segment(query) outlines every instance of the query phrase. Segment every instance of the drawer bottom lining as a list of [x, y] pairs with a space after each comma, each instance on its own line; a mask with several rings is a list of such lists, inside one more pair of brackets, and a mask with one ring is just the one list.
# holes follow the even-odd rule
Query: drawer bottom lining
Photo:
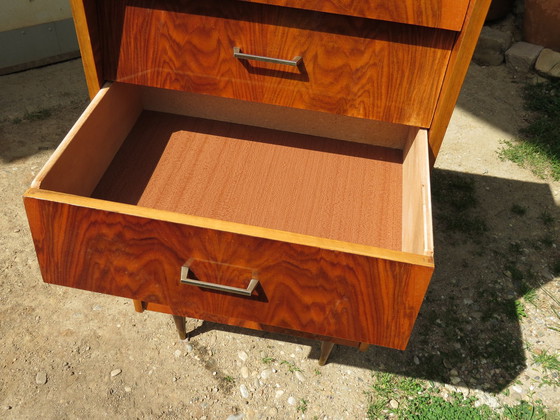
[[374, 146], [261, 128], [144, 110], [92, 194], [96, 198], [291, 232], [396, 250], [402, 249], [402, 151]]

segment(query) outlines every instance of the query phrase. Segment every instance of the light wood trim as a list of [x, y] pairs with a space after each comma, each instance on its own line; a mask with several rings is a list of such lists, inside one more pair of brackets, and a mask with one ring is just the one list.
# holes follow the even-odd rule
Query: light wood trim
[[378, 258], [432, 268], [434, 267], [433, 257], [428, 256], [339, 241], [254, 226], [250, 226], [231, 222], [189, 215], [113, 202], [35, 188], [31, 188], [26, 191], [24, 197], [61, 203], [82, 207], [141, 217], [227, 232], [312, 247], [370, 257]]
[[478, 40], [479, 34], [484, 22], [491, 0], [472, 0], [469, 5], [463, 29], [459, 35], [451, 54], [448, 66], [448, 70], [445, 75], [441, 92], [438, 99], [432, 123], [429, 130], [430, 160], [432, 167], [440, 149], [443, 139], [460, 92], [463, 82], [467, 73], [469, 64]]
[[403, 154], [403, 167], [402, 230], [402, 251], [433, 256], [433, 238], [430, 185], [427, 132], [422, 129], [412, 130]]
[[137, 119], [142, 109], [137, 87], [122, 85], [105, 86], [95, 97], [55, 151], [32, 183], [32, 187], [37, 188], [51, 189], [72, 194], [90, 195]]
[[100, 71], [101, 67], [96, 59], [94, 48], [93, 34], [90, 33], [90, 27], [96, 27], [95, 3], [88, 0], [70, 0], [71, 8], [82, 59], [83, 66], [90, 99], [93, 99], [102, 86], [103, 82], [103, 78]]
[[245, 101], [236, 99], [141, 86], [144, 109], [149, 110], [235, 123], [342, 140], [381, 146], [402, 150], [408, 137], [410, 127], [405, 125], [381, 121], [358, 118], [341, 115]]

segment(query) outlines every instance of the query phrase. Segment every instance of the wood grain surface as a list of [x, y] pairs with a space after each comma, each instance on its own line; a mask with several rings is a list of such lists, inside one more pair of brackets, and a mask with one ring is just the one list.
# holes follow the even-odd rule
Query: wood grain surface
[[461, 30], [469, 0], [402, 0], [398, 1], [376, 0], [258, 0], [242, 0], [245, 1], [327, 12], [337, 14], [349, 15], [397, 22], [453, 30], [457, 31]]
[[[433, 268], [413, 265], [219, 231], [195, 227], [33, 198], [28, 195], [25, 204], [43, 278], [46, 282], [130, 298], [169, 306], [173, 313], [201, 319], [211, 319], [217, 315], [231, 323], [252, 322], [324, 336], [403, 349], [406, 345], [430, 278]], [[247, 298], [179, 284], [180, 267], [191, 258], [249, 268], [259, 278], [259, 285], [252, 296]]]
[[[133, 0], [123, 1], [101, 0], [98, 4], [100, 25], [103, 29], [104, 74], [107, 79], [143, 85], [226, 97], [372, 119], [421, 127], [429, 127], [456, 33], [437, 29], [244, 2], [209, 0], [202, 2], [159, 0]], [[237, 45], [244, 53], [287, 59], [302, 55], [303, 61], [299, 68], [276, 64], [239, 60], [233, 57], [233, 49]]]
[[228, 221], [396, 250], [401, 250], [402, 152], [398, 150], [254, 127], [175, 115], [144, 111], [94, 192], [92, 197], [220, 220]]

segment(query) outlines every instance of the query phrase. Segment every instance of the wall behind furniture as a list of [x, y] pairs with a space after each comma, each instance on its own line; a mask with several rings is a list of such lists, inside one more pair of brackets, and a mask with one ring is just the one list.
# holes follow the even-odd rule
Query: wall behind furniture
[[0, 11], [0, 68], [0, 75], [61, 61], [79, 56], [79, 50], [71, 15], [69, 0], [1, 0]]

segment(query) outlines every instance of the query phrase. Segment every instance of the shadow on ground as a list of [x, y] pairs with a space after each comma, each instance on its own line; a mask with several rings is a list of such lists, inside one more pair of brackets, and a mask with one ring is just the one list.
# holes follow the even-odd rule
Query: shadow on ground
[[[526, 363], [520, 325], [522, 314], [516, 301], [530, 290], [538, 288], [553, 278], [554, 262], [560, 260], [560, 255], [554, 244], [560, 218], [560, 208], [556, 207], [548, 184], [532, 183], [435, 169], [432, 174], [436, 264], [436, 269], [407, 350], [401, 351], [372, 346], [364, 354], [350, 347], [336, 346], [328, 362], [354, 366], [493, 392], [501, 392], [525, 369]], [[196, 343], [196, 336], [212, 329], [268, 338], [311, 346], [309, 358], [319, 359], [319, 343], [310, 340], [249, 330], [210, 323], [205, 323], [194, 332], [192, 341]]]

